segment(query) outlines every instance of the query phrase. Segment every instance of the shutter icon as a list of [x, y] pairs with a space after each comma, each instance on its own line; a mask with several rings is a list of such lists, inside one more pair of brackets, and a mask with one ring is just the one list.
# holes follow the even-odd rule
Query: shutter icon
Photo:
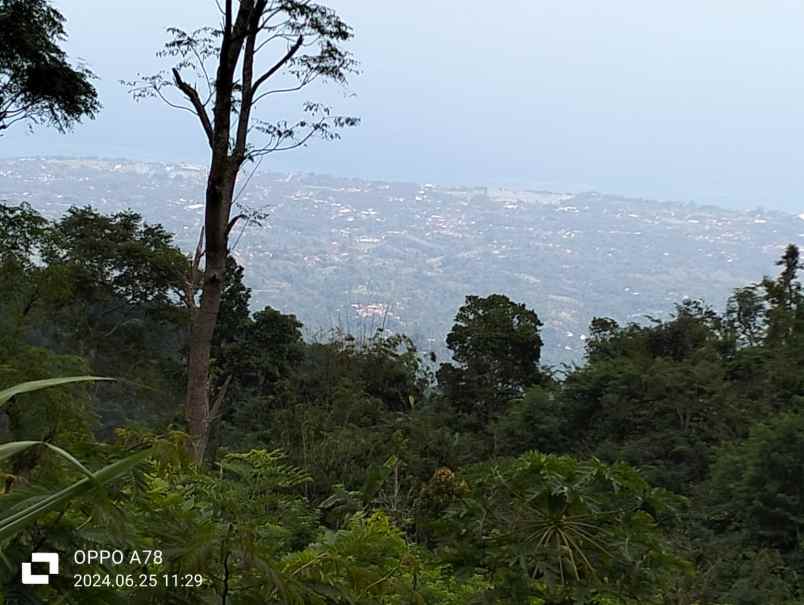
[[[57, 575], [59, 572], [59, 558], [58, 553], [37, 552], [32, 554], [31, 561], [22, 563], [22, 584], [27, 585], [47, 585], [51, 575]], [[33, 574], [32, 567], [32, 563], [47, 563], [48, 567], [48, 574]]]

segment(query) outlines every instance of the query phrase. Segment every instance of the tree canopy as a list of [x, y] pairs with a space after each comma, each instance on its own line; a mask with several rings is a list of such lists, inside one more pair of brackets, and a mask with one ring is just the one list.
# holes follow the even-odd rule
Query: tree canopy
[[95, 88], [92, 84], [93, 74], [86, 67], [71, 65], [60, 45], [65, 41], [64, 18], [47, 0], [0, 0], [0, 121], [0, 133], [17, 123], [51, 126], [63, 132], [85, 117], [94, 117], [100, 107]]

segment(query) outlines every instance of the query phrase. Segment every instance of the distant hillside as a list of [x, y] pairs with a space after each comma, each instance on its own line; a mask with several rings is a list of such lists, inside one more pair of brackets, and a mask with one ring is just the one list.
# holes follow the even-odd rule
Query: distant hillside
[[[267, 304], [298, 316], [311, 331], [339, 326], [357, 333], [381, 325], [411, 335], [423, 349], [443, 353], [443, 340], [465, 295], [500, 292], [535, 309], [544, 322], [544, 361], [555, 364], [580, 359], [586, 328], [593, 315], [605, 315], [623, 321], [666, 315], [684, 297], [703, 298], [721, 310], [730, 291], [775, 271], [773, 263], [787, 244], [804, 242], [804, 217], [769, 211], [735, 212], [709, 206], [648, 201], [593, 193], [572, 194], [469, 188], [448, 189], [409, 183], [372, 182], [309, 175], [291, 176], [260, 172], [253, 177], [238, 202], [271, 213], [263, 227], [249, 227], [238, 241], [235, 254], [245, 266], [257, 309]], [[75, 205], [91, 205], [105, 212], [131, 208], [175, 232], [178, 243], [189, 250], [197, 239], [201, 218], [205, 171], [200, 167], [110, 160], [0, 159], [0, 200], [27, 202], [52, 217]]]

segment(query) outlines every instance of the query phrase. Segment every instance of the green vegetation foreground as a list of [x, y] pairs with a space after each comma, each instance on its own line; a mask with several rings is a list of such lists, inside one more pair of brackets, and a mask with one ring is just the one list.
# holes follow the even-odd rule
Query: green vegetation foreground
[[[696, 301], [683, 301], [669, 320], [625, 325], [600, 317], [590, 325], [585, 365], [558, 372], [540, 365], [541, 325], [536, 312], [501, 295], [468, 297], [448, 338], [452, 362], [423, 359], [405, 336], [381, 333], [363, 342], [341, 333], [324, 342], [304, 342], [297, 319], [270, 308], [251, 314], [241, 268], [229, 257], [219, 325], [212, 349], [213, 426], [205, 464], [192, 461], [181, 411], [189, 329], [185, 256], [173, 245], [171, 234], [130, 212], [107, 216], [88, 208], [74, 208], [54, 222], [23, 206], [0, 206], [0, 278], [4, 286], [0, 317], [0, 389], [34, 380], [79, 375], [113, 376], [114, 382], [78, 382], [17, 394], [3, 404], [3, 524], [102, 468], [122, 469], [33, 516], [1, 535], [0, 579], [5, 603], [321, 603], [700, 604], [797, 603], [803, 599], [801, 533], [804, 516], [804, 310], [798, 248], [790, 245], [779, 262], [779, 275], [736, 291], [723, 315]], [[179, 574], [203, 578], [202, 586], [75, 586], [75, 573], [112, 577], [118, 570], [107, 565], [78, 566], [70, 557], [78, 549], [162, 550], [164, 563], [127, 569], [133, 574]], [[60, 552], [63, 569], [49, 586], [21, 586], [18, 571], [33, 550]]]

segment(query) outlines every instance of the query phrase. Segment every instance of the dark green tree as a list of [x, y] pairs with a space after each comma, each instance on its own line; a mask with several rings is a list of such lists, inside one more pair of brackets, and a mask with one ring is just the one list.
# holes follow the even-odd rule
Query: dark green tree
[[26, 123], [30, 126], [41, 124], [52, 126], [63, 132], [84, 117], [94, 117], [100, 106], [95, 89], [91, 82], [93, 75], [87, 68], [71, 66], [59, 45], [65, 40], [64, 17], [46, 0], [0, 0], [0, 102], [0, 134], [15, 123]]
[[182, 293], [187, 264], [186, 256], [173, 244], [173, 236], [161, 226], [144, 223], [140, 215], [132, 211], [125, 211], [106, 216], [90, 207], [72, 207], [54, 226], [44, 248], [42, 260], [52, 265], [70, 266], [77, 286], [85, 299], [92, 302], [113, 298], [131, 305], [164, 306], [177, 302]]
[[30, 265], [35, 253], [41, 245], [48, 221], [43, 217], [28, 204], [24, 203], [16, 206], [0, 204], [0, 263], [12, 262], [22, 265]]
[[567, 428], [568, 414], [559, 390], [536, 386], [529, 388], [521, 397], [510, 402], [505, 412], [494, 423], [493, 428], [495, 455], [520, 455], [527, 451], [534, 450], [547, 453], [563, 453], [571, 450], [575, 444]]
[[765, 303], [760, 288], [756, 285], [737, 289], [730, 298], [727, 306], [726, 319], [728, 325], [733, 332], [737, 345], [745, 347], [751, 347], [761, 345], [766, 335], [766, 312]]
[[[710, 540], [700, 545], [702, 551], [727, 551], [750, 554], [739, 562], [742, 566], [757, 569], [758, 564], [746, 565], [754, 559], [759, 563], [763, 560], [776, 559], [775, 568], [769, 575], [766, 563], [766, 574], [748, 573], [741, 569], [724, 570], [725, 586], [731, 593], [760, 595], [769, 592], [771, 581], [778, 585], [774, 590], [798, 591], [799, 597], [804, 595], [802, 541], [804, 537], [804, 415], [800, 412], [804, 406], [804, 397], [795, 402], [798, 411], [783, 413], [755, 425], [747, 439], [720, 448], [716, 455], [711, 478], [702, 486], [700, 505], [703, 524], [710, 532]], [[749, 603], [749, 599], [742, 598], [733, 601]]]
[[184, 376], [180, 351], [186, 336], [186, 308], [180, 303], [188, 261], [173, 244], [171, 235], [158, 226], [144, 224], [137, 214], [125, 211], [108, 217], [89, 208], [72, 208], [58, 221], [49, 222], [27, 207], [0, 206], [0, 232], [4, 235], [0, 259], [0, 272], [4, 277], [5, 292], [0, 302], [0, 344], [10, 356], [14, 350], [22, 354], [32, 346], [60, 355], [78, 355], [93, 373], [125, 378], [161, 391], [158, 398], [121, 383], [92, 387], [103, 395], [97, 399], [102, 430], [132, 422], [154, 423], [167, 407], [163, 401], [175, 399], [175, 385]]
[[799, 275], [802, 265], [798, 248], [790, 244], [776, 264], [782, 268], [777, 278], [766, 277], [758, 284], [742, 290], [735, 295], [729, 325], [738, 337], [739, 346], [729, 367], [730, 374], [750, 396], [769, 402], [778, 410], [788, 408], [791, 398], [804, 393], [804, 374], [800, 371], [804, 360], [804, 302]]
[[622, 460], [642, 468], [651, 482], [684, 493], [706, 477], [708, 454], [717, 444], [745, 433], [763, 404], [747, 400], [738, 386], [730, 382], [726, 363], [727, 355], [733, 348], [730, 335], [717, 315], [700, 303], [688, 302], [677, 307], [675, 316], [666, 321], [656, 321], [648, 326], [633, 324], [622, 327], [611, 320], [597, 319], [592, 322], [587, 348], [587, 365], [572, 372], [561, 386], [560, 399], [567, 413], [566, 434], [572, 436], [575, 451], [591, 452], [606, 460]]
[[269, 395], [274, 383], [288, 378], [291, 368], [298, 364], [302, 356], [302, 325], [294, 315], [285, 315], [269, 306], [252, 315], [249, 308], [252, 292], [243, 282], [244, 269], [231, 255], [227, 261], [227, 269], [219, 318], [212, 350], [213, 373], [215, 377], [216, 391], [220, 394], [223, 385], [228, 385], [229, 392], [237, 398], [247, 392], [258, 395]]
[[544, 377], [539, 365], [542, 342], [540, 331], [542, 324], [536, 313], [524, 305], [512, 302], [506, 295], [493, 294], [487, 297], [468, 296], [456, 316], [454, 325], [447, 337], [447, 345], [458, 365], [442, 364], [437, 375], [439, 383], [448, 399], [460, 410], [478, 416], [484, 423], [492, 415], [498, 414], [509, 400], [520, 395], [528, 387], [543, 383]]
[[251, 290], [243, 282], [244, 268], [230, 255], [227, 259], [220, 314], [213, 345], [213, 358], [222, 359], [224, 355], [223, 351], [230, 343], [242, 339], [247, 336], [250, 326], [250, 312]]
[[213, 407], [217, 404], [213, 420], [219, 420], [224, 401], [241, 383], [246, 363], [245, 344], [250, 338], [253, 325], [250, 309], [251, 291], [243, 282], [243, 267], [230, 255], [227, 259], [220, 313], [211, 349], [211, 377], [213, 396]]
[[45, 289], [41, 287], [43, 269], [35, 263], [35, 256], [41, 252], [42, 245], [49, 226], [48, 221], [26, 203], [16, 206], [0, 204], [0, 283], [4, 283], [4, 292], [0, 304], [0, 340], [6, 340], [6, 347], [10, 344], [6, 339], [18, 337], [20, 329], [39, 301], [46, 296]]
[[766, 277], [762, 283], [766, 293], [766, 300], [769, 307], [768, 312], [768, 327], [767, 340], [770, 345], [783, 342], [791, 336], [795, 328], [796, 320], [800, 318], [802, 303], [801, 285], [797, 278], [799, 270], [803, 268], [800, 257], [799, 249], [791, 243], [776, 264], [781, 267], [780, 275], [774, 280]]

